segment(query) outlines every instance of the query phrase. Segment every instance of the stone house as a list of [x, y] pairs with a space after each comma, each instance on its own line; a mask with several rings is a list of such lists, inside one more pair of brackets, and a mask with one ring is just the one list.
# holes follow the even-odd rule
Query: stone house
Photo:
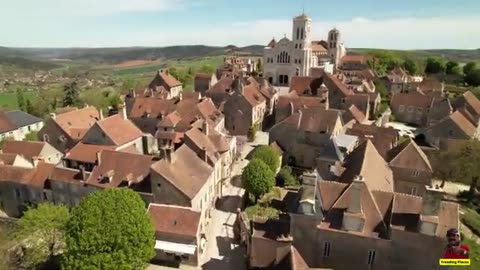
[[32, 162], [24, 158], [23, 156], [15, 154], [5, 153], [0, 153], [0, 164], [3, 165], [8, 165], [16, 167], [29, 168], [33, 168], [33, 166]]
[[96, 108], [89, 106], [79, 109], [72, 110], [59, 114], [52, 113], [42, 129], [37, 134], [39, 140], [47, 142], [60, 151], [64, 153], [71, 149], [75, 144], [79, 142], [90, 128], [98, 121], [102, 118], [101, 113]]
[[361, 70], [368, 69], [368, 63], [367, 65], [368, 58], [367, 56], [361, 55], [346, 55], [341, 58], [341, 62], [340, 69], [343, 70]]
[[234, 81], [232, 86], [233, 91], [226, 101], [223, 110], [225, 117], [225, 126], [231, 135], [247, 135], [249, 128], [255, 125], [260, 128], [262, 127], [265, 114], [267, 111], [267, 104], [266, 100], [257, 87], [255, 83], [247, 81], [246, 86], [244, 83], [238, 76]]
[[168, 151], [166, 158], [154, 163], [151, 167], [151, 179], [153, 202], [156, 203], [188, 207], [201, 214], [200, 221], [200, 233], [204, 239], [207, 233], [211, 215], [211, 210], [214, 206], [215, 200], [215, 171], [213, 167], [208, 164], [208, 154], [206, 149], [203, 150], [200, 158], [191, 148], [184, 144], [174, 152]]
[[404, 194], [376, 190], [367, 184], [368, 179], [358, 175], [350, 184], [327, 181], [318, 181], [318, 203], [321, 210], [317, 215], [308, 215], [296, 213], [290, 214], [290, 233], [293, 238], [293, 245], [304, 259], [308, 266], [314, 268], [353, 269], [365, 270], [376, 269], [396, 270], [405, 269], [438, 269], [438, 260], [444, 253], [444, 239], [446, 232], [449, 228], [459, 228], [459, 208], [458, 204], [442, 201], [442, 190], [428, 187], [423, 198]]
[[475, 126], [479, 126], [480, 118], [480, 101], [472, 92], [468, 91], [452, 101], [452, 105], [455, 110], [460, 112]]
[[426, 142], [432, 146], [442, 149], [448, 149], [449, 146], [456, 143], [472, 139], [478, 139], [480, 133], [477, 127], [472, 124], [460, 111], [457, 111], [452, 114], [426, 129], [425, 132], [425, 136]]
[[233, 94], [233, 87], [232, 89], [234, 78], [231, 76], [227, 76], [219, 79], [218, 82], [211, 87], [205, 92], [205, 96], [211, 98], [215, 105], [219, 110], [223, 112], [224, 105], [226, 101], [229, 97], [232, 92]]
[[37, 132], [42, 128], [44, 123], [42, 119], [29, 114], [19, 110], [15, 110], [17, 111], [0, 112], [0, 139], [8, 138], [16, 140], [21, 140], [25, 139], [26, 135], [32, 132]]
[[392, 96], [390, 105], [392, 113], [397, 121], [417, 126], [422, 127], [426, 126], [429, 110], [432, 103], [432, 97], [428, 96], [416, 91], [414, 91], [407, 93], [399, 93]]
[[390, 149], [388, 162], [393, 174], [395, 188], [395, 192], [408, 194], [423, 197], [426, 191], [426, 186], [432, 186], [432, 176], [433, 172], [432, 167], [427, 156], [413, 140], [408, 140], [399, 145], [391, 150]]
[[434, 125], [445, 118], [446, 117], [453, 113], [453, 108], [449, 99], [448, 98], [440, 97], [434, 97], [430, 106], [427, 116], [427, 127], [433, 126]]
[[284, 159], [288, 165], [306, 168], [317, 168], [323, 179], [330, 179], [335, 177], [336, 169], [343, 160], [343, 155], [333, 139], [337, 135], [343, 133], [344, 129], [341, 117], [341, 112], [334, 110], [327, 110], [305, 109], [288, 117], [281, 122], [273, 126], [270, 132], [269, 143], [276, 142], [284, 151]]
[[213, 72], [212, 74], [208, 73], [196, 73], [194, 79], [194, 90], [195, 92], [199, 92], [202, 96], [205, 96], [205, 92], [218, 82], [218, 80], [215, 74]]
[[158, 88], [162, 88], [166, 90], [168, 93], [168, 99], [173, 98], [178, 96], [182, 93], [183, 89], [182, 83], [178, 81], [175, 77], [170, 74], [168, 70], [166, 70], [160, 69], [157, 73], [153, 80], [150, 83], [148, 87], [154, 90]]
[[265, 117], [273, 116], [274, 112], [275, 104], [276, 104], [279, 97], [279, 93], [271, 84], [270, 85], [266, 79], [259, 77], [256, 78], [250, 77], [247, 80], [247, 82], [254, 84], [258, 91], [262, 94], [266, 101], [266, 108]]
[[399, 138], [398, 132], [391, 127], [388, 128], [384, 127], [380, 127], [373, 125], [354, 124], [346, 130], [346, 134], [355, 136], [359, 137], [360, 143], [363, 143], [369, 140], [372, 142], [378, 152], [385, 160], [388, 159], [388, 151], [397, 145]]
[[198, 266], [205, 247], [203, 246], [205, 242], [201, 236], [201, 213], [190, 208], [185, 207], [161, 204], [153, 204], [149, 204], [147, 212], [152, 222], [155, 232], [155, 249], [156, 255], [153, 261], [170, 262], [184, 264], [194, 266]]
[[4, 153], [18, 155], [22, 157], [28, 161], [32, 164], [35, 164], [39, 161], [41, 161], [52, 164], [60, 164], [63, 154], [48, 143], [46, 142], [22, 141], [15, 141], [5, 140], [2, 151]]
[[207, 122], [204, 120], [200, 128], [194, 127], [190, 130], [186, 132], [184, 140], [186, 145], [197, 154], [197, 156], [201, 158], [205, 150], [207, 157], [207, 162], [214, 170], [215, 196], [218, 197], [222, 196], [222, 191], [223, 181], [229, 178], [231, 174], [232, 167], [236, 152], [236, 137], [232, 136], [226, 136], [219, 133], [209, 127]]

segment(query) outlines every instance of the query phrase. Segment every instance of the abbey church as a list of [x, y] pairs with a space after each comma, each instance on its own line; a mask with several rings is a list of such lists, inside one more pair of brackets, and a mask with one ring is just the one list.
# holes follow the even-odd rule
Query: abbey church
[[274, 37], [264, 49], [263, 59], [264, 67], [263, 73], [265, 78], [272, 84], [280, 86], [288, 86], [293, 76], [309, 76], [311, 73], [311, 68], [318, 68], [330, 73], [334, 71], [339, 64], [341, 58], [346, 54], [346, 50], [343, 44], [341, 33], [336, 29], [329, 30], [327, 42], [323, 40], [317, 41], [312, 40], [312, 33], [311, 29], [312, 19], [304, 14], [293, 18], [292, 40], [285, 37], [277, 42]]

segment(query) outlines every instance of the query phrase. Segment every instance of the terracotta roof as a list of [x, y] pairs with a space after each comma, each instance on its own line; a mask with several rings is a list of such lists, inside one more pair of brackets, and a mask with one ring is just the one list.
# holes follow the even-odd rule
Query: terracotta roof
[[17, 125], [16, 127], [14, 123], [12, 123], [5, 113], [0, 111], [0, 134], [9, 132], [17, 129]]
[[325, 72], [323, 68], [318, 68], [312, 67], [311, 69], [310, 67], [310, 72], [312, 77], [322, 77], [324, 73]]
[[[454, 123], [466, 134], [471, 137], [473, 137], [474, 136], [476, 132], [476, 128], [461, 112], [457, 111], [444, 120], [449, 119]], [[444, 121], [442, 119], [442, 121], [440, 123]]]
[[88, 144], [81, 142], [77, 144], [67, 153], [66, 152], [65, 159], [76, 161], [79, 161], [89, 163], [95, 163], [97, 160], [97, 153], [101, 152], [103, 150], [114, 150], [115, 146], [98, 145], [92, 144]]
[[[84, 179], [80, 170], [59, 167], [55, 167], [52, 171], [49, 177], [49, 180], [56, 181], [58, 181], [70, 183], [81, 185], [83, 185], [82, 181], [85, 181], [86, 179]], [[86, 174], [86, 178], [88, 178], [89, 173], [87, 171]]]
[[193, 199], [205, 184], [213, 172], [214, 169], [197, 156], [197, 154], [186, 145], [183, 145], [173, 153], [173, 162], [170, 163], [166, 160], [160, 160], [152, 165], [152, 170], [161, 176], [167, 181], [169, 182], [188, 198]]
[[170, 99], [170, 100], [154, 98], [144, 97], [135, 98], [131, 109], [129, 113], [129, 117], [136, 118], [142, 117], [146, 116], [150, 118], [157, 118], [160, 116], [164, 116], [172, 112], [175, 108], [174, 99]]
[[252, 83], [245, 86], [244, 89], [243, 95], [248, 102], [251, 106], [256, 106], [264, 102], [265, 102], [265, 98], [262, 94], [259, 89], [258, 84], [256, 84]]
[[273, 48], [275, 47], [276, 43], [276, 42], [275, 38], [271, 38], [273, 39], [268, 43], [266, 47]]
[[16, 182], [24, 184], [28, 184], [32, 177], [34, 173], [34, 169], [5, 165], [0, 165], [0, 171], [3, 173], [0, 173], [0, 181], [5, 181]]
[[23, 141], [6, 140], [4, 143], [2, 151], [5, 153], [17, 154], [23, 156], [23, 157], [28, 159], [32, 159], [35, 157], [39, 157], [42, 151], [46, 144], [45, 142]]
[[328, 50], [324, 46], [325, 41], [313, 41], [311, 42], [312, 50], [313, 52], [320, 53], [328, 53]]
[[328, 133], [334, 130], [336, 124], [341, 115], [341, 112], [336, 110], [309, 109], [305, 109], [301, 111], [292, 115], [285, 119], [282, 123], [288, 124], [288, 125], [296, 127], [296, 129], [305, 131], [321, 133]]
[[295, 96], [289, 95], [287, 96], [280, 96], [277, 100], [276, 108], [279, 109], [286, 109], [290, 110], [292, 105], [295, 112], [301, 109], [309, 108], [328, 109], [326, 105], [327, 105], [324, 99], [319, 97]]
[[4, 153], [0, 153], [0, 165], [13, 165], [15, 161], [17, 156], [16, 154]]
[[387, 159], [388, 155], [388, 151], [394, 147], [397, 142], [398, 137], [398, 133], [392, 127], [388, 128], [382, 127], [378, 127], [374, 125], [370, 125], [354, 124], [351, 128], [347, 129], [346, 134], [351, 135], [357, 136], [364, 142], [367, 140], [371, 140], [377, 150], [384, 159]]
[[54, 119], [51, 119], [54, 121], [68, 134], [74, 139], [81, 139], [88, 129], [94, 125], [100, 119], [100, 115], [98, 110], [95, 107], [89, 106], [84, 108], [67, 112], [65, 113], [56, 115]]
[[148, 208], [148, 215], [149, 215], [155, 230], [158, 233], [163, 233], [184, 236], [192, 237], [196, 238], [199, 228], [201, 213], [194, 211], [189, 208], [182, 207], [169, 205], [150, 204]]
[[359, 110], [356, 106], [352, 104], [345, 112], [343, 115], [344, 123], [347, 123], [351, 121], [351, 120], [355, 120], [356, 122], [361, 124], [362, 123], [366, 120], [368, 120], [363, 112]]
[[201, 94], [198, 92], [182, 92], [181, 95], [182, 99], [186, 99], [199, 100], [201, 98]]
[[323, 77], [323, 81], [324, 83], [330, 91], [337, 91], [341, 92], [345, 96], [353, 94], [353, 91], [347, 88], [347, 86], [335, 76], [329, 73], [325, 72]]
[[29, 185], [40, 188], [44, 188], [45, 182], [49, 177], [55, 167], [55, 165], [42, 162], [40, 162], [36, 167], [30, 180]]
[[209, 133], [207, 136], [204, 131], [198, 128], [193, 128], [185, 133], [185, 137], [187, 137], [201, 149], [205, 147], [207, 151], [222, 153], [229, 151], [230, 149], [228, 142], [225, 136], [223, 136], [217, 132], [214, 132], [214, 130], [209, 129]]
[[359, 62], [363, 64], [365, 64], [367, 61], [368, 59], [369, 58], [363, 55], [346, 55], [342, 57], [341, 61], [344, 62]]
[[305, 90], [313, 91], [318, 89], [322, 84], [322, 80], [320, 77], [304, 76], [306, 77], [297, 76], [293, 76], [290, 83], [290, 92], [296, 91], [298, 95], [302, 95], [307, 91]]
[[419, 83], [418, 88], [424, 93], [428, 93], [438, 91], [443, 91], [444, 89], [444, 84], [441, 82], [435, 79], [424, 79], [423, 81]]
[[[142, 182], [150, 173], [150, 168], [153, 157], [144, 155], [134, 154], [109, 150], [104, 150], [100, 152], [100, 159], [98, 163], [94, 168], [90, 176], [86, 182], [92, 185], [104, 187], [109, 187], [130, 186]], [[108, 181], [102, 182], [104, 177], [112, 177]]]
[[399, 145], [391, 150], [390, 153], [389, 162], [390, 166], [405, 168], [417, 168], [420, 170], [428, 170], [431, 172], [433, 172], [431, 165], [427, 156], [413, 140], [408, 140]]
[[103, 132], [118, 146], [125, 144], [143, 136], [143, 132], [134, 125], [131, 121], [127, 119], [123, 119], [120, 115], [116, 114], [97, 122], [96, 125], [98, 125]]
[[363, 176], [368, 186], [373, 190], [379, 190], [393, 192], [393, 175], [391, 170], [388, 165], [376, 149], [370, 140], [368, 140], [359, 146], [346, 158], [344, 166], [346, 168], [339, 180], [345, 183], [349, 183], [353, 181], [355, 177], [359, 175]]
[[171, 88], [182, 85], [182, 83], [180, 82], [166, 70], [158, 70], [157, 74], [150, 84], [149, 86], [150, 88], [154, 88], [157, 86], [163, 85], [164, 84], [170, 88]]
[[228, 93], [231, 89], [232, 84], [234, 80], [231, 76], [229, 77], [224, 77], [222, 78], [215, 84], [209, 89], [205, 92], [210, 93]]
[[432, 101], [432, 97], [418, 93], [420, 92], [412, 91], [414, 92], [404, 93], [398, 93], [392, 96], [391, 101], [391, 106], [396, 108], [401, 105], [408, 107], [408, 106], [419, 107], [426, 109], [429, 108], [430, 105]]
[[174, 111], [163, 118], [157, 125], [157, 127], [161, 127], [174, 128], [181, 120], [182, 119], [179, 113], [175, 111]]
[[328, 211], [333, 205], [337, 199], [342, 193], [348, 185], [344, 183], [341, 183], [333, 181], [324, 181], [322, 180], [318, 182], [318, 189], [322, 203], [322, 206], [324, 210]]
[[349, 108], [352, 104], [353, 105], [365, 115], [369, 113], [368, 107], [369, 108], [370, 97], [366, 94], [350, 94], [352, 95], [347, 95], [345, 99], [345, 103]]
[[355, 185], [357, 185], [360, 192], [360, 204], [365, 220], [363, 230], [359, 233], [366, 236], [374, 237], [379, 236], [385, 238], [388, 231], [388, 225], [383, 221], [387, 218], [381, 213], [373, 194], [365, 181], [351, 183], [335, 202], [331, 209], [328, 212], [325, 219], [327, 223], [320, 225], [339, 230], [342, 230], [343, 216], [344, 212], [346, 212], [351, 200], [350, 199], [351, 193]]

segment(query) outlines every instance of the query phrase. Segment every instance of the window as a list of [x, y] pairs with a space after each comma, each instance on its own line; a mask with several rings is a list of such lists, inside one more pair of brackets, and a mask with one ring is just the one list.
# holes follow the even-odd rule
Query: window
[[330, 254], [331, 247], [331, 243], [329, 242], [324, 242], [324, 246], [323, 255], [324, 258], [328, 258]]
[[449, 130], [449, 132], [448, 130], [449, 136], [453, 136], [454, 133], [453, 130]]
[[299, 61], [299, 64], [303, 63], [302, 62], [300, 58], [298, 61]]
[[43, 136], [43, 140], [46, 142], [49, 142], [49, 138], [48, 134], [44, 134]]
[[299, 48], [302, 49], [302, 44], [299, 44]]
[[298, 47], [298, 44], [295, 44], [295, 49], [299, 48]]
[[28, 131], [30, 132], [31, 130], [31, 126], [27, 126]]
[[398, 109], [400, 111], [398, 112], [403, 112], [405, 109], [404, 105], [400, 105]]
[[303, 41], [304, 37], [304, 28], [302, 28], [301, 31], [301, 38]]
[[367, 260], [368, 265], [373, 265], [375, 260], [376, 251], [374, 250], [370, 250], [368, 253], [368, 262]]
[[416, 196], [418, 195], [417, 190], [417, 188], [415, 187], [411, 187], [410, 190], [410, 194]]
[[408, 112], [413, 112], [414, 110], [415, 109], [411, 106], [408, 107]]
[[414, 177], [418, 177], [419, 176], [419, 172], [415, 170], [415, 171], [412, 172], [412, 176]]
[[300, 30], [297, 26], [297, 31], [296, 38], [299, 39], [300, 34]]

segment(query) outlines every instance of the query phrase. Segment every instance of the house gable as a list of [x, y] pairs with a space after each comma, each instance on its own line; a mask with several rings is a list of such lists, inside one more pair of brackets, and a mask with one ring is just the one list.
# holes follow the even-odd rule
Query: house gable
[[90, 128], [81, 141], [87, 144], [106, 145], [115, 145], [114, 141], [110, 138], [108, 136], [100, 127], [97, 123], [95, 125]]

